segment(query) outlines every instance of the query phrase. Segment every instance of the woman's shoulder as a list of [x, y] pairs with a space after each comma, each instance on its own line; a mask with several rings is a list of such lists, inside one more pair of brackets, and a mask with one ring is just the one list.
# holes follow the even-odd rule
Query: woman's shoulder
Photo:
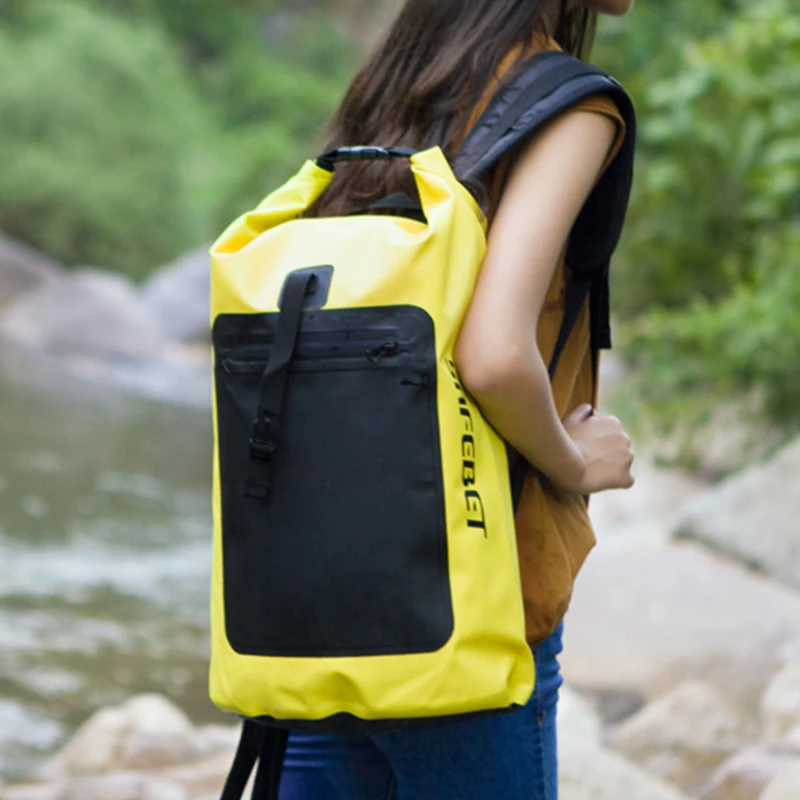
[[609, 167], [618, 154], [624, 143], [627, 129], [625, 120], [616, 103], [610, 95], [600, 93], [586, 98], [578, 102], [563, 113], [591, 113], [601, 115], [612, 120], [616, 126], [616, 135], [603, 167], [603, 173]]

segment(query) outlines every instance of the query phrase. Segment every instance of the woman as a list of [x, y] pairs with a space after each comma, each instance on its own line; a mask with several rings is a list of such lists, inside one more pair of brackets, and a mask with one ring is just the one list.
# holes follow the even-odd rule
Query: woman
[[[555, 800], [557, 793], [555, 712], [560, 684], [557, 656], [561, 649], [561, 620], [568, 601], [572, 578], [594, 543], [584, 497], [596, 492], [632, 486], [630, 441], [617, 419], [592, 414], [596, 394], [587, 311], [572, 334], [552, 388], [546, 367], [563, 317], [564, 245], [582, 206], [624, 139], [624, 122], [612, 101], [599, 95], [565, 113], [503, 163], [488, 180], [484, 204], [490, 220], [488, 253], [455, 353], [461, 377], [487, 417], [513, 449], [536, 468], [526, 482], [517, 520], [529, 636], [537, 663], [537, 689], [529, 706], [514, 714], [423, 730], [357, 737], [295, 734], [289, 742], [280, 800]], [[623, 15], [634, 0], [407, 0], [387, 37], [355, 80], [333, 124], [329, 148], [350, 144], [439, 145], [452, 154], [485, 108], [503, 75], [537, 50], [560, 47], [585, 58], [597, 13]], [[404, 165], [357, 164], [342, 170], [314, 213], [341, 214], [361, 208], [393, 191], [412, 192]], [[568, 542], [573, 574], [548, 573], [544, 581], [526, 573], [535, 562], [541, 570], [548, 537]]]

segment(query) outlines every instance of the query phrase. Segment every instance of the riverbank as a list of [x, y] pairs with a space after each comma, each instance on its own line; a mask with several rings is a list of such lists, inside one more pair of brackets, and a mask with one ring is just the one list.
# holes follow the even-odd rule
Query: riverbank
[[[642, 464], [639, 483], [633, 493], [599, 496], [593, 508], [600, 544], [582, 573], [567, 621], [563, 668], [567, 683], [560, 716], [562, 800], [796, 800], [796, 781], [800, 763], [800, 591], [698, 544], [675, 537], [685, 529], [687, 515], [721, 492], [678, 474]], [[34, 773], [35, 781], [0, 789], [0, 800], [58, 800], [110, 798], [117, 800], [208, 800], [217, 797], [232, 759], [237, 729], [226, 725], [195, 725], [164, 697], [145, 695], [95, 713], [58, 752]], [[785, 469], [785, 456], [776, 462]]]

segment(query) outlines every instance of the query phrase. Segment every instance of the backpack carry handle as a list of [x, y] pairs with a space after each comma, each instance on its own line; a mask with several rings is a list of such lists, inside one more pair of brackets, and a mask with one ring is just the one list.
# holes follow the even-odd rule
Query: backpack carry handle
[[411, 148], [391, 147], [360, 146], [358, 147], [343, 147], [329, 152], [318, 157], [316, 161], [318, 166], [330, 172], [334, 172], [336, 163], [370, 160], [387, 161], [396, 158], [409, 158], [417, 153], [417, 150]]

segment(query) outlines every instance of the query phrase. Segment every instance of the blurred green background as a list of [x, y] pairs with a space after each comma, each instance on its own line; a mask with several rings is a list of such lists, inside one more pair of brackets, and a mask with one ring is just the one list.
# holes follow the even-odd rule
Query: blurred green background
[[[213, 0], [3, 0], [0, 4], [0, 229], [70, 265], [91, 264], [142, 278], [156, 266], [214, 237], [223, 225], [281, 181], [320, 146], [322, 128], [375, 32], [384, 24], [394, 3], [371, 0], [239, 0], [222, 4]], [[636, 367], [617, 402], [637, 421], [660, 429], [680, 421], [684, 433], [707, 421], [719, 402], [746, 396], [748, 412], [793, 428], [800, 418], [800, 317], [795, 313], [800, 299], [800, 11], [797, 0], [643, 0], [627, 20], [603, 22], [594, 61], [620, 78], [634, 95], [642, 119], [637, 184], [625, 238], [615, 268], [614, 302], [623, 354]], [[691, 457], [690, 435], [679, 455]]]

